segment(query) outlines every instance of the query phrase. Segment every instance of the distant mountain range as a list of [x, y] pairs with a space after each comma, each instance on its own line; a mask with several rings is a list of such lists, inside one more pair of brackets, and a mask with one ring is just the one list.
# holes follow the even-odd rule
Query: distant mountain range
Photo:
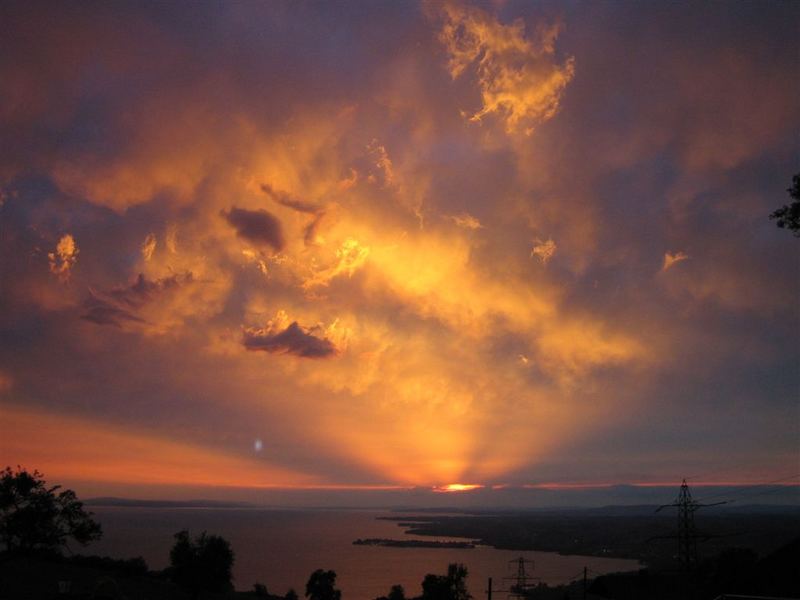
[[[646, 516], [654, 514], [659, 505], [640, 504], [636, 505], [610, 505], [594, 507], [533, 507], [529, 508], [507, 507], [489, 508], [438, 507], [426, 508], [396, 506], [385, 509], [397, 513], [410, 513], [440, 515], [447, 513], [468, 516], [510, 515], [517, 514], [565, 514], [577, 516]], [[258, 509], [299, 509], [298, 507], [265, 505], [249, 502], [209, 500], [202, 499], [180, 500], [137, 499], [113, 497], [95, 497], [83, 501], [86, 506], [107, 507], [176, 508]], [[800, 504], [739, 504], [732, 502], [728, 504], [703, 509], [704, 514], [767, 514], [800, 515]], [[359, 510], [358, 507], [299, 507], [310, 510]], [[665, 511], [664, 515], [673, 514]]]
[[[452, 514], [468, 516], [513, 515], [518, 514], [592, 516], [647, 516], [655, 514], [660, 505], [641, 504], [639, 505], [610, 505], [594, 507], [568, 506], [557, 506], [522, 508], [513, 507], [505, 508], [459, 508], [455, 507], [435, 508], [393, 508], [392, 512], [427, 514], [437, 515], [444, 514]], [[702, 509], [704, 514], [775, 514], [800, 516], [800, 504], [739, 504], [732, 502], [727, 504]], [[662, 511], [664, 515], [672, 515], [673, 513]]]
[[257, 505], [251, 503], [243, 502], [219, 501], [198, 499], [194, 500], [155, 500], [133, 499], [113, 497], [98, 497], [85, 500], [84, 504], [88, 506], [129, 507], [158, 508], [262, 508]]

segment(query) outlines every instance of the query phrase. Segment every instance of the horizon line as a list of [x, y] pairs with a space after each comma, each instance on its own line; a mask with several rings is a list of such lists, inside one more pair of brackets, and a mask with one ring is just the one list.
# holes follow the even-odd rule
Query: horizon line
[[[204, 483], [178, 485], [178, 487], [222, 488], [226, 489], [291, 491], [344, 491], [363, 492], [420, 491], [448, 495], [452, 494], [461, 495], [484, 491], [515, 491], [533, 490], [556, 491], [577, 491], [625, 487], [640, 488], [679, 488], [682, 482], [547, 482], [543, 483], [515, 484], [453, 484], [424, 486], [420, 485], [372, 484], [308, 484], [291, 486], [278, 484], [236, 485], [212, 485]], [[691, 488], [714, 487], [779, 487], [783, 488], [800, 487], [800, 481], [757, 482], [728, 480], [720, 481], [689, 482]], [[103, 484], [109, 482], [97, 482], [84, 480], [79, 483]], [[95, 497], [124, 498], [120, 496], [105, 495]], [[153, 487], [163, 487], [168, 484], [152, 483]], [[119, 485], [128, 482], [113, 482]], [[138, 482], [132, 485], [143, 485]]]

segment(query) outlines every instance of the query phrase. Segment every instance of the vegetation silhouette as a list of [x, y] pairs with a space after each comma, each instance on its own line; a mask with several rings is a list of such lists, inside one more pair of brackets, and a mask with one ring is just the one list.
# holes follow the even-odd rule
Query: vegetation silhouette
[[208, 535], [205, 531], [193, 540], [188, 531], [184, 530], [175, 534], [175, 544], [170, 553], [170, 578], [194, 598], [198, 598], [202, 591], [215, 592], [227, 592], [233, 590], [232, 579], [232, 568], [234, 560], [234, 554], [228, 541], [217, 535]]
[[92, 519], [92, 514], [84, 510], [74, 491], [68, 489], [61, 491], [61, 485], [48, 487], [39, 471], [30, 472], [18, 466], [16, 472], [7, 466], [0, 474], [0, 541], [8, 553], [29, 553], [37, 551], [59, 552], [71, 538], [83, 546], [102, 537], [101, 525]]
[[468, 574], [468, 570], [463, 564], [457, 563], [452, 563], [448, 565], [447, 575], [443, 575], [427, 574], [423, 580], [422, 585], [423, 592], [420, 600], [471, 600], [472, 597], [466, 589], [466, 579]]
[[326, 571], [319, 569], [312, 573], [306, 585], [306, 589], [305, 596], [312, 600], [341, 600], [341, 591], [335, 588], [336, 573], [331, 570]]
[[253, 592], [256, 596], [260, 598], [264, 597], [268, 597], [269, 595], [267, 588], [263, 583], [256, 582], [253, 587]]
[[389, 591], [388, 595], [379, 597], [374, 600], [406, 600], [404, 589], [402, 585], [397, 584], [392, 586]]
[[793, 200], [790, 204], [784, 206], [776, 210], [770, 214], [770, 218], [776, 220], [776, 225], [780, 228], [786, 228], [793, 232], [794, 237], [800, 237], [800, 173], [793, 175], [792, 187], [786, 189]]

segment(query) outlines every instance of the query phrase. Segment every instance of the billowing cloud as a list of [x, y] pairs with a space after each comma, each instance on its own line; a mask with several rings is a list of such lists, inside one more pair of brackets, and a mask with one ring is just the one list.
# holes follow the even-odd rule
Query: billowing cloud
[[142, 244], [141, 248], [141, 252], [143, 257], [145, 261], [151, 260], [157, 246], [157, 239], [154, 233], [149, 233], [146, 237]]
[[298, 212], [311, 215], [310, 220], [303, 230], [303, 237], [304, 243], [308, 246], [317, 245], [321, 245], [324, 241], [319, 234], [320, 225], [326, 214], [325, 208], [316, 204], [292, 196], [284, 192], [277, 191], [267, 184], [262, 184], [260, 189], [277, 203]]
[[688, 259], [689, 257], [687, 254], [681, 251], [679, 251], [673, 254], [669, 252], [665, 252], [661, 270], [666, 271], [671, 268], [677, 263]]
[[350, 277], [360, 268], [364, 265], [370, 254], [370, 248], [362, 245], [359, 241], [353, 238], [347, 238], [335, 252], [335, 261], [331, 265], [313, 272], [303, 283], [304, 288], [309, 289], [320, 286], [326, 286], [335, 278], [341, 275], [345, 275]]
[[[377, 139], [373, 139], [369, 144], [368, 148], [374, 161], [374, 166], [382, 177], [383, 185], [388, 186], [394, 185], [396, 181], [393, 163], [385, 146], [379, 143]], [[372, 178], [375, 178], [373, 174]]]
[[76, 263], [79, 250], [75, 241], [71, 234], [65, 234], [60, 239], [54, 251], [48, 254], [50, 272], [57, 276], [60, 281], [65, 282], [69, 280], [72, 269]]
[[120, 327], [127, 321], [141, 323], [145, 322], [129, 309], [114, 303], [107, 299], [92, 293], [90, 297], [85, 303], [85, 311], [80, 317], [98, 325], [108, 325]]
[[278, 252], [284, 247], [285, 241], [281, 224], [275, 216], [263, 209], [252, 210], [235, 208], [222, 213], [230, 225], [234, 227], [239, 237], [258, 246], [269, 246]]
[[304, 242], [307, 246], [316, 245], [320, 245], [324, 243], [324, 239], [319, 233], [322, 222], [325, 216], [325, 212], [321, 212], [314, 216], [314, 217], [303, 230], [303, 236]]
[[165, 244], [167, 249], [170, 253], [175, 254], [178, 252], [177, 229], [175, 225], [170, 225], [167, 229], [165, 240]]
[[535, 257], [539, 259], [543, 264], [547, 264], [555, 254], [557, 248], [556, 244], [551, 238], [544, 241], [537, 239], [534, 243], [530, 254], [532, 258]]
[[447, 218], [454, 222], [458, 226], [470, 230], [475, 230], [483, 228], [483, 226], [477, 218], [467, 213], [462, 213], [460, 214], [447, 216]]
[[193, 284], [193, 275], [188, 272], [154, 280], [148, 280], [141, 272], [134, 282], [128, 286], [114, 288], [106, 292], [90, 291], [90, 297], [84, 302], [84, 311], [81, 318], [99, 325], [109, 325], [120, 327], [127, 323], [143, 324], [147, 321], [139, 315], [140, 310], [150, 303], [164, 300], [163, 295], [175, 292], [181, 287]]
[[[583, 481], [601, 476], [618, 481], [681, 471], [687, 445], [725, 476], [776, 471], [796, 450], [795, 412], [798, 316], [793, 242], [765, 218], [782, 200], [796, 164], [790, 132], [800, 127], [791, 81], [799, 6], [784, 2], [740, 10], [605, 4], [591, 8], [472, 4], [390, 4], [343, 11], [339, 5], [199, 4], [189, 19], [175, 19], [171, 6], [132, 7], [18, 3], [6, 12], [0, 51], [0, 76], [8, 91], [0, 99], [0, 167], [0, 371], [14, 376], [3, 397], [47, 416], [48, 426], [72, 417], [68, 473], [79, 472], [84, 432], [110, 431], [91, 443], [133, 449], [115, 454], [91, 477], [165, 481], [194, 459], [231, 469], [235, 477], [209, 478], [195, 469], [181, 479], [266, 486], [271, 481], [366, 485], [520, 484], [560, 477]], [[45, 439], [26, 440], [27, 425], [13, 438], [14, 460], [43, 462], [58, 473], [58, 455]], [[165, 452], [175, 467], [158, 473], [136, 462], [136, 448], [149, 458]], [[263, 439], [264, 472], [237, 458]]]
[[279, 204], [297, 211], [314, 215], [322, 211], [322, 207], [298, 198], [293, 197], [287, 193], [274, 190], [269, 184], [261, 184], [262, 191]]
[[442, 7], [443, 23], [439, 38], [448, 53], [448, 68], [453, 79], [460, 76], [474, 63], [481, 92], [482, 108], [469, 116], [471, 121], [479, 121], [489, 114], [496, 114], [504, 121], [506, 130], [511, 133], [521, 128], [529, 135], [537, 124], [554, 116], [558, 110], [563, 92], [574, 75], [576, 62], [570, 56], [560, 65], [555, 56], [555, 44], [560, 28], [558, 24], [539, 24], [531, 37], [526, 36], [524, 20], [518, 19], [509, 25], [504, 25], [481, 8], [449, 3]]
[[263, 328], [245, 328], [242, 343], [249, 350], [262, 351], [279, 354], [283, 353], [295, 355], [304, 358], [326, 358], [336, 354], [337, 350], [333, 343], [326, 338], [315, 335], [318, 331], [318, 327], [308, 329], [299, 325], [297, 321], [292, 321], [285, 325], [288, 319], [282, 311], [275, 319], [271, 321]]

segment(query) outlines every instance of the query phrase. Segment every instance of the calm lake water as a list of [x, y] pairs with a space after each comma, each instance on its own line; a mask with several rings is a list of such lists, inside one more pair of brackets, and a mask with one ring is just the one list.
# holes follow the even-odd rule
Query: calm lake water
[[[236, 555], [234, 567], [235, 587], [241, 590], [251, 589], [255, 581], [265, 584], [270, 592], [282, 594], [293, 587], [302, 599], [308, 577], [316, 568], [333, 569], [337, 574], [337, 583], [343, 594], [343, 600], [370, 600], [387, 593], [392, 584], [402, 584], [408, 595], [419, 595], [421, 581], [426, 573], [445, 573], [449, 562], [462, 562], [469, 568], [468, 587], [477, 600], [483, 597], [488, 576], [493, 576], [495, 589], [509, 573], [509, 561], [519, 557], [521, 553], [483, 547], [468, 549], [391, 548], [353, 545], [353, 540], [360, 538], [416, 539], [392, 522], [377, 520], [377, 516], [399, 516], [385, 511], [305, 510], [90, 507], [103, 526], [103, 539], [80, 551], [121, 558], [141, 555], [154, 570], [167, 566], [174, 533], [186, 528], [194, 535], [204, 530], [222, 536], [230, 541]], [[637, 569], [638, 563], [632, 560], [558, 555], [554, 553], [524, 552], [523, 556], [536, 562], [534, 575], [551, 584], [563, 583], [577, 577], [585, 566], [599, 573]]]

